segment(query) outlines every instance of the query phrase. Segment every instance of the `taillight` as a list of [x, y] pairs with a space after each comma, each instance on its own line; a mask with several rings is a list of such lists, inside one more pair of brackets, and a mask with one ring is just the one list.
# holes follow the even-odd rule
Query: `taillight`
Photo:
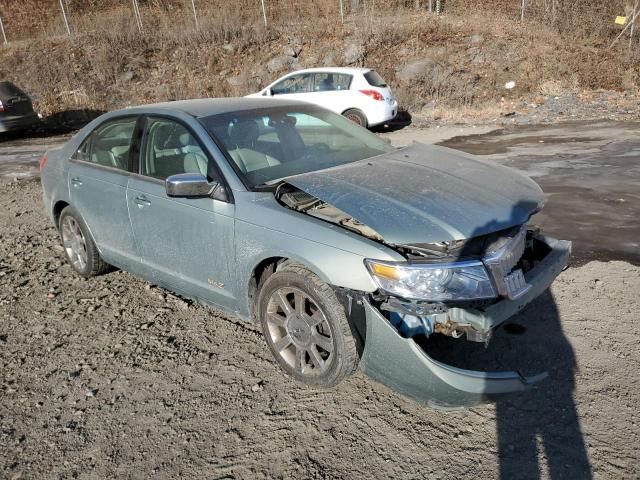
[[42, 171], [44, 168], [47, 162], [48, 158], [46, 154], [40, 159], [39, 164], [39, 171]]
[[385, 99], [384, 98], [382, 94], [375, 90], [360, 90], [360, 93], [362, 93], [378, 101], [382, 101]]
[[4, 112], [5, 109], [3, 104], [1, 100], [0, 102], [0, 112]]

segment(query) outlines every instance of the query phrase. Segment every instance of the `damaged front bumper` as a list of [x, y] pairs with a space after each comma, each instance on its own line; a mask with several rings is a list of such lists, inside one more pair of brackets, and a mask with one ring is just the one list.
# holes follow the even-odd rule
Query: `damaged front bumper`
[[[362, 370], [371, 377], [404, 395], [437, 408], [453, 408], [474, 405], [487, 402], [502, 394], [522, 390], [547, 377], [546, 372], [525, 378], [519, 372], [485, 372], [466, 370], [441, 363], [428, 356], [413, 339], [402, 337], [377, 308], [364, 298], [363, 303], [366, 320], [366, 335], [360, 365]], [[525, 294], [514, 300], [506, 299], [482, 309], [470, 309], [450, 308], [447, 313], [453, 322], [470, 324], [479, 331], [489, 332], [522, 309], [536, 297], [545, 291], [567, 264], [572, 243], [541, 236], [550, 249], [549, 253], [532, 269], [526, 274], [526, 281], [532, 286]]]

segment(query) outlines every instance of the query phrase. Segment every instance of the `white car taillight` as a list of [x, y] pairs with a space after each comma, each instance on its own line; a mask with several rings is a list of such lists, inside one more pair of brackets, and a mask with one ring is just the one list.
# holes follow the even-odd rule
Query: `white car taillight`
[[362, 93], [378, 101], [383, 101], [384, 99], [383, 95], [379, 92], [375, 90], [359, 90], [361, 94]]

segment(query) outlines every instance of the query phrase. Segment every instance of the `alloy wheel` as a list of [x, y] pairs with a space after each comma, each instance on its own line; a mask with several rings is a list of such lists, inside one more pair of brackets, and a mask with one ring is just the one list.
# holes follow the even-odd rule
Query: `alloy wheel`
[[300, 289], [291, 287], [275, 289], [268, 302], [266, 320], [269, 334], [275, 351], [288, 365], [299, 373], [311, 376], [322, 374], [330, 367], [333, 360], [334, 340], [330, 325], [324, 313], [313, 299]]
[[67, 216], [63, 219], [61, 232], [62, 234], [63, 246], [67, 255], [69, 260], [76, 270], [80, 271], [84, 271], [86, 267], [88, 259], [86, 241], [79, 224], [76, 219], [71, 216]]

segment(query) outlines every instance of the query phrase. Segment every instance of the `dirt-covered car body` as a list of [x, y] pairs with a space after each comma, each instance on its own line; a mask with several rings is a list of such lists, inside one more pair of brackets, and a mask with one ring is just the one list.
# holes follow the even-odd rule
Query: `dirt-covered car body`
[[[545, 375], [525, 379], [516, 372], [487, 373], [459, 369], [431, 359], [413, 338], [441, 334], [488, 342], [492, 330], [545, 290], [567, 263], [571, 244], [546, 237], [525, 227], [531, 215], [540, 208], [544, 197], [537, 184], [512, 170], [442, 148], [419, 145], [395, 150], [358, 126], [353, 138], [340, 144], [322, 132], [323, 109], [305, 104], [269, 99], [244, 99], [178, 101], [126, 109], [101, 116], [77, 133], [62, 149], [48, 152], [41, 172], [45, 208], [56, 225], [61, 211], [69, 205], [82, 216], [103, 260], [166, 288], [252, 321], [260, 275], [266, 268], [283, 260], [301, 263], [334, 289], [361, 340], [360, 365], [367, 374], [408, 396], [436, 406], [473, 405], [502, 393], [523, 389]], [[493, 292], [478, 298], [426, 300], [406, 289], [400, 291], [394, 275], [414, 268], [443, 273], [448, 282], [471, 284], [476, 291]], [[375, 143], [376, 155], [361, 154], [364, 158], [335, 163], [352, 142]], [[179, 191], [192, 191], [189, 182], [202, 184], [206, 186], [198, 195], [181, 195]], [[259, 120], [247, 123], [241, 120], [250, 114]], [[287, 165], [285, 151], [297, 160]]]

